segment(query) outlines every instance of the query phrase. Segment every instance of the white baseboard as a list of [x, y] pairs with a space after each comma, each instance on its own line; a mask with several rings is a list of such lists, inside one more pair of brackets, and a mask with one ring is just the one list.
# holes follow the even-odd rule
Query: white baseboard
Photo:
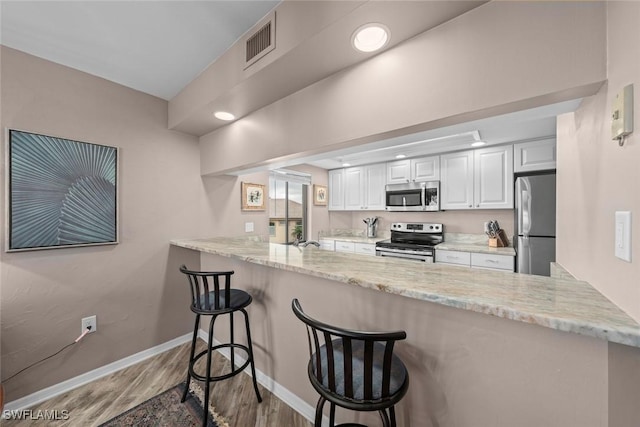
[[[307, 419], [314, 424], [315, 416], [315, 408], [286, 388], [258, 369], [256, 367], [256, 378], [259, 383], [289, 406]], [[208, 333], [200, 328], [198, 336], [205, 342], [208, 342]], [[230, 359], [230, 352], [228, 348], [224, 348], [218, 350], [225, 358]], [[239, 354], [235, 356], [236, 364], [241, 365], [247, 360]], [[329, 426], [329, 420], [327, 416], [323, 416], [323, 426]], [[250, 366], [244, 369], [246, 373], [250, 375]], [[214, 344], [219, 346], [220, 342], [214, 339]]]
[[192, 332], [159, 345], [124, 358], [109, 364], [80, 375], [13, 401], [6, 403], [4, 411], [18, 411], [26, 409], [42, 402], [103, 377], [135, 364], [192, 340]]

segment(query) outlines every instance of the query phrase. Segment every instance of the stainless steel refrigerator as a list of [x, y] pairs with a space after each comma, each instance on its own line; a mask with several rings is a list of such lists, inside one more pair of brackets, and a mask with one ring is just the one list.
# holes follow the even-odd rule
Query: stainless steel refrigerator
[[515, 245], [517, 253], [516, 261], [516, 272], [530, 274], [546, 276], [550, 276], [550, 263], [555, 261], [556, 211], [556, 174], [551, 174], [524, 176], [518, 177], [515, 184], [515, 232], [516, 240]]

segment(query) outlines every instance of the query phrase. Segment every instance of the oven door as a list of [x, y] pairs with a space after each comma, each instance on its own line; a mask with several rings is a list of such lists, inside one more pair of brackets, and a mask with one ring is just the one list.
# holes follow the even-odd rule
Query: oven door
[[405, 184], [387, 185], [385, 188], [386, 210], [389, 211], [423, 211], [425, 208], [425, 188], [424, 184], [408, 183], [410, 184]]
[[428, 263], [434, 263], [433, 251], [413, 251], [400, 249], [386, 248], [376, 247], [376, 256], [391, 257], [412, 260]]

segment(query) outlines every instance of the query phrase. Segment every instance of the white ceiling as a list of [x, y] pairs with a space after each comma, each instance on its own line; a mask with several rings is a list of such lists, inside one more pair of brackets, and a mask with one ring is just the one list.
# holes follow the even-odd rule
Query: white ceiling
[[0, 44], [77, 69], [167, 100], [171, 99], [213, 61], [220, 56], [258, 21], [277, 5], [279, 1], [258, 0], [210, 1], [10, 1], [2, 0], [0, 4], [1, 21]]

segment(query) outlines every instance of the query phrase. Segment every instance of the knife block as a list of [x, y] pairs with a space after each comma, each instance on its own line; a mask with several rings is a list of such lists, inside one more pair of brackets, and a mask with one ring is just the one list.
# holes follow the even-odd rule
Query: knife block
[[508, 240], [504, 231], [504, 230], [500, 229], [496, 238], [489, 238], [489, 247], [507, 247], [508, 245]]

